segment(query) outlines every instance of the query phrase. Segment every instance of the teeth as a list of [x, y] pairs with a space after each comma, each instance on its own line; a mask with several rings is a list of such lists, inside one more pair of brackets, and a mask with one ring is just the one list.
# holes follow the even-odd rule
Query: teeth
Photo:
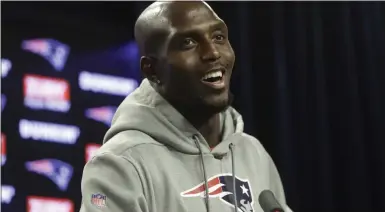
[[203, 81], [204, 80], [211, 78], [218, 77], [222, 77], [222, 75], [223, 75], [221, 71], [214, 71], [216, 72], [212, 72], [207, 74], [203, 77]]

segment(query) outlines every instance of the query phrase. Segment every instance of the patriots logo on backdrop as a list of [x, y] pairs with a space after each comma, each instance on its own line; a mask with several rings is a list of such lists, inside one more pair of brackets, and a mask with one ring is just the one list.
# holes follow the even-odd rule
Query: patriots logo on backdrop
[[85, 111], [85, 115], [86, 117], [103, 123], [107, 125], [108, 126], [110, 126], [114, 115], [116, 110], [117, 110], [117, 107], [111, 106], [104, 106], [102, 107], [90, 108]]
[[3, 78], [7, 76], [12, 67], [12, 63], [9, 59], [3, 58], [1, 58], [1, 78]]
[[43, 160], [38, 160], [26, 162], [25, 165], [27, 170], [35, 173], [40, 174], [45, 176], [55, 183], [60, 190], [63, 191], [67, 190], [68, 185], [73, 173], [73, 167], [70, 165], [62, 161], [55, 159], [41, 159]]
[[[247, 212], [254, 212], [253, 204], [254, 202], [253, 195], [250, 184], [248, 180], [235, 177], [236, 184], [234, 192], [233, 187], [233, 178], [232, 174], [220, 174], [215, 176], [208, 179], [208, 188], [209, 198], [218, 198], [224, 203], [231, 207], [235, 207], [234, 200], [234, 193], [236, 194], [237, 198], [238, 211]], [[205, 183], [203, 182], [198, 185], [192, 188], [182, 192], [179, 194], [183, 197], [198, 197], [205, 198]]]
[[15, 195], [15, 190], [14, 186], [8, 185], [1, 185], [1, 203], [10, 204], [12, 200]]
[[22, 49], [36, 54], [41, 56], [45, 59], [54, 67], [56, 71], [61, 71], [64, 67], [69, 54], [70, 49], [69, 46], [56, 40], [52, 39], [42, 38], [38, 38], [40, 39], [36, 39], [26, 40], [22, 42]]
[[7, 100], [6, 96], [3, 94], [1, 94], [1, 113], [3, 111], [6, 104]]

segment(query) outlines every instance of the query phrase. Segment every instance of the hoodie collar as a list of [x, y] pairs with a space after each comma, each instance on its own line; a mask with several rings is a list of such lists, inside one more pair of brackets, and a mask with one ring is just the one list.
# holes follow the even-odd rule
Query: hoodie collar
[[[198, 150], [194, 142], [193, 136], [199, 139], [199, 144], [204, 147], [202, 152], [216, 154], [223, 154], [229, 151], [228, 146], [229, 142], [229, 137], [243, 132], [243, 121], [241, 116], [237, 111], [230, 107], [221, 113], [222, 129], [222, 141], [211, 151], [208, 144], [198, 130], [180, 113], [153, 88], [148, 80], [144, 79], [138, 88], [125, 99], [119, 107], [113, 118], [112, 125], [105, 137], [104, 142], [106, 142], [117, 133], [127, 130], [136, 130], [141, 131], [149, 135], [159, 142], [168, 145], [172, 146], [177, 149], [186, 153], [197, 154]], [[230, 139], [233, 143], [234, 139]]]
[[191, 137], [196, 134], [199, 133], [195, 127], [178, 111], [153, 88], [148, 80], [149, 79], [144, 79], [141, 84], [137, 91], [134, 95], [138, 102], [148, 106], [162, 114], [169, 122], [180, 130], [184, 134], [188, 137]]

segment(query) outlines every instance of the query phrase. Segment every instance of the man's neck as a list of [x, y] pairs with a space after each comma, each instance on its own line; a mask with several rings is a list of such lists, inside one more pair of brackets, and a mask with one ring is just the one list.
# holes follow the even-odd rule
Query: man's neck
[[212, 148], [219, 144], [220, 142], [220, 118], [219, 114], [215, 114], [205, 122], [199, 126], [195, 126], [197, 129], [202, 135], [208, 143], [211, 148]]
[[176, 108], [202, 135], [205, 139], [209, 145], [209, 146], [213, 148], [214, 147], [218, 144], [220, 143], [221, 134], [220, 123], [220, 115], [219, 113], [213, 114], [206, 114], [206, 115], [200, 111], [199, 113], [191, 111], [198, 111], [196, 110], [187, 110], [183, 111], [183, 109], [177, 108]]
[[169, 103], [187, 119], [202, 135], [205, 139], [209, 146], [212, 148], [219, 144], [221, 140], [221, 132], [220, 125], [221, 127], [220, 118], [220, 113], [205, 113], [201, 110], [197, 108], [193, 107], [187, 107], [183, 104], [178, 104], [177, 101], [173, 101], [171, 98], [167, 98], [167, 96], [162, 95], [161, 89], [155, 85], [153, 85], [154, 89], [166, 99], [168, 99]]

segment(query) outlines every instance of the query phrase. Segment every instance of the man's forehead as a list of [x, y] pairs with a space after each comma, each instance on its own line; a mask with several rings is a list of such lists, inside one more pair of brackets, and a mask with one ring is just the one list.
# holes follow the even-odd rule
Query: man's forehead
[[221, 21], [221, 20], [213, 10], [205, 3], [200, 1], [185, 2], [177, 2], [169, 6], [169, 10], [166, 12], [165, 16], [167, 17], [170, 27], [179, 29], [183, 30], [185, 28], [190, 28], [194, 26], [199, 25], [210, 22]]
[[214, 31], [221, 30], [225, 30], [226, 26], [222, 21], [218, 20], [213, 20], [215, 21], [206, 21], [199, 23], [195, 23], [186, 27], [170, 27], [169, 31], [167, 32], [169, 33], [168, 37], [171, 39], [176, 36], [190, 36], [194, 34], [196, 35], [201, 34], [205, 34], [208, 32], [210, 33]]
[[149, 46], [145, 43], [151, 43], [148, 41], [162, 43], [162, 46], [167, 46], [170, 41], [175, 34], [181, 34], [193, 32], [204, 33], [213, 29], [213, 27], [224, 29], [223, 28], [227, 26], [224, 23], [210, 7], [209, 5], [202, 1], [158, 1], [148, 6], [138, 19], [135, 29], [135, 37], [144, 46]]
[[180, 36], [194, 34], [199, 34], [204, 33], [218, 29], [226, 28], [225, 24], [209, 6], [204, 3], [200, 2], [180, 2], [174, 5], [174, 7], [170, 7], [165, 16], [168, 19], [166, 29], [168, 35], [165, 41], [166, 46], [174, 37], [180, 35]]

